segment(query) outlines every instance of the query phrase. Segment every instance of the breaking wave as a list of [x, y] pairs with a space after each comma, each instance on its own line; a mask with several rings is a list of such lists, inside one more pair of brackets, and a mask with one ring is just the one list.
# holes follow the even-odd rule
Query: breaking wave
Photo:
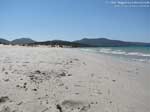
[[96, 48], [86, 48], [80, 49], [87, 52], [91, 52], [105, 54], [116, 56], [122, 57], [126, 57], [136, 61], [149, 62], [150, 62], [150, 47], [100, 47]]
[[134, 52], [135, 51], [131, 52], [132, 51], [129, 52], [121, 50], [115, 50], [107, 48], [101, 48], [99, 51], [99, 52], [109, 54], [114, 54], [118, 55], [116, 54], [123, 55], [127, 55], [131, 56], [129, 55], [133, 56], [137, 56], [150, 57], [150, 54], [148, 53]]

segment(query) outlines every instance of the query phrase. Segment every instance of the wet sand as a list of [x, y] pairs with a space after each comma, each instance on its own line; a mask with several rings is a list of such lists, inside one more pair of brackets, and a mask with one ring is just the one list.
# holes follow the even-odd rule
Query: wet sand
[[121, 59], [115, 59], [110, 56], [105, 56], [98, 54], [89, 53], [80, 51], [76, 49], [58, 48], [36, 47], [2, 46], [1, 44], [0, 49], [0, 112], [149, 112], [150, 110], [150, 64], [146, 63], [131, 61], [119, 60]]

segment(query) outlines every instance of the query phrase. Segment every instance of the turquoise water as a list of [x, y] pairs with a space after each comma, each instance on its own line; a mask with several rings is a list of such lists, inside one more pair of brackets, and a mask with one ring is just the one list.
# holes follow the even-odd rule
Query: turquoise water
[[80, 49], [85, 51], [97, 53], [109, 55], [115, 56], [119, 57], [117, 56], [121, 57], [134, 60], [136, 61], [137, 59], [137, 61], [150, 62], [150, 47], [96, 47], [94, 48], [84, 48]]

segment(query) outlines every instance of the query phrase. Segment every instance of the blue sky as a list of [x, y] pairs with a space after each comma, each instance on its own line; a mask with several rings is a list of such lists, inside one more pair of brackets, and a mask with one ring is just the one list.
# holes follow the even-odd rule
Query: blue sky
[[38, 41], [44, 40], [48, 40], [59, 39], [72, 41], [73, 40], [77, 40], [83, 38], [99, 38], [103, 37], [105, 38], [122, 40], [131, 41], [137, 41], [150, 42], [150, 7], [146, 8], [142, 8], [138, 7], [134, 8], [128, 7], [127, 8], [123, 7], [116, 8], [111, 4], [106, 2], [110, 0], [0, 0], [0, 38], [4, 38], [10, 40], [24, 37], [31, 38]]

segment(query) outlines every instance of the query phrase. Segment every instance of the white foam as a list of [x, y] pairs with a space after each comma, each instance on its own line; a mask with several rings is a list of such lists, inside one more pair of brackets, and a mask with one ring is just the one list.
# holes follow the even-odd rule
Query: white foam
[[105, 48], [107, 49], [103, 48], [98, 51], [102, 53], [113, 54], [126, 54], [126, 52], [121, 50], [115, 50], [109, 49]]
[[146, 54], [138, 52], [131, 52], [126, 54], [127, 55], [140, 56], [146, 57], [150, 57], [150, 54]]
[[118, 50], [117, 48], [117, 50], [109, 48], [98, 48], [100, 49], [94, 48], [95, 49], [91, 48], [88, 48], [84, 49], [80, 49], [88, 52], [93, 52], [97, 53], [98, 52], [106, 54], [120, 55], [129, 56], [134, 56], [141, 57], [145, 58], [146, 57], [150, 58], [150, 54], [146, 53], [148, 54], [140, 52], [129, 52], [122, 50]]

